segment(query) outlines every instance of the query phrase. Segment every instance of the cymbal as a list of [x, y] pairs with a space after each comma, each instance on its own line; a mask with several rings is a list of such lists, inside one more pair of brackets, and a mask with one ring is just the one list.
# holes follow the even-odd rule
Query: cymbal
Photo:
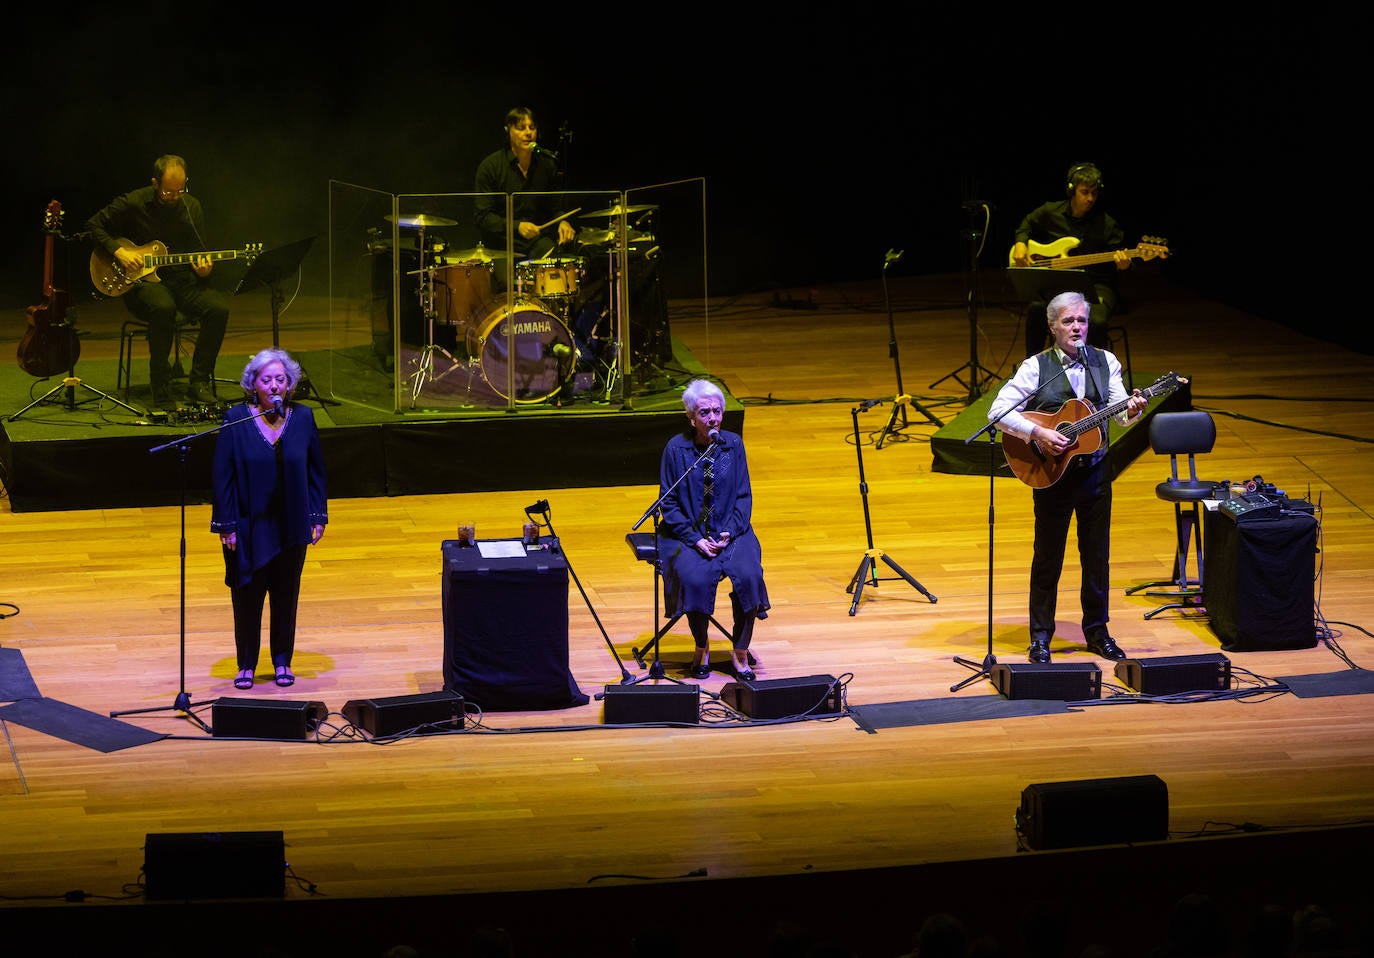
[[[578, 243], [585, 246], [600, 246], [614, 243], [617, 239], [619, 234], [617, 230], [611, 229], [598, 229], [587, 227], [579, 231], [576, 238]], [[653, 239], [653, 235], [632, 229], [627, 229], [626, 234], [627, 242], [634, 242]]]
[[497, 259], [503, 259], [509, 256], [508, 251], [497, 249], [490, 249], [480, 244], [468, 250], [446, 251], [445, 258], [450, 265], [460, 264], [465, 262], [478, 261], [488, 262]]
[[651, 204], [623, 206], [617, 205], [611, 208], [580, 214], [585, 217], [614, 216], [649, 211], [657, 209], [657, 205]]
[[459, 225], [456, 220], [429, 214], [422, 213], [402, 216], [387, 215], [386, 219], [397, 224], [402, 227], [413, 228], [446, 227]]

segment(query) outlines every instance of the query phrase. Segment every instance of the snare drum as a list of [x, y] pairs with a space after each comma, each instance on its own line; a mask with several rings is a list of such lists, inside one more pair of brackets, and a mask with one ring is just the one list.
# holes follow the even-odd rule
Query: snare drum
[[[562, 321], [542, 305], [528, 299], [517, 299], [512, 308], [502, 304], [489, 313], [483, 322], [477, 345], [483, 376], [494, 391], [504, 398], [512, 398], [507, 390], [513, 388], [516, 404], [540, 403], [555, 394], [571, 371], [575, 352], [571, 335]], [[507, 383], [513, 369], [513, 383]], [[513, 342], [507, 341], [513, 330]]]
[[584, 260], [579, 257], [531, 260], [516, 265], [519, 288], [523, 294], [543, 298], [570, 298], [576, 295], [584, 266]]
[[479, 321], [489, 307], [492, 291], [493, 263], [474, 262], [453, 264], [434, 269], [434, 289], [436, 320], [454, 326], [455, 340], [472, 356], [475, 352]]

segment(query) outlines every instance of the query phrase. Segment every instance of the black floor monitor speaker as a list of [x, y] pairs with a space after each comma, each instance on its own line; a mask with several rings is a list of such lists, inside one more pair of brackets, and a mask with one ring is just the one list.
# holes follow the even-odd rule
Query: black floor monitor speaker
[[700, 716], [699, 711], [700, 689], [698, 685], [670, 683], [665, 684], [608, 685], [604, 689], [603, 724], [655, 724], [660, 723], [699, 724]]
[[413, 731], [420, 734], [462, 730], [464, 722], [464, 699], [456, 692], [444, 691], [381, 698], [350, 700], [342, 708], [343, 715], [355, 726], [377, 737], [390, 736]]
[[1164, 840], [1168, 832], [1168, 786], [1156, 775], [1142, 775], [1126, 777], [1034, 784], [1024, 788], [1015, 818], [1018, 832], [1031, 849], [1051, 849]]
[[775, 719], [816, 714], [833, 714], [842, 711], [843, 690], [832, 675], [819, 674], [800, 677], [730, 682], [721, 688], [721, 700], [743, 714], [756, 719]]
[[1184, 656], [1170, 656], [1147, 659], [1128, 659], [1118, 662], [1115, 667], [1115, 676], [1132, 689], [1147, 695], [1165, 695], [1194, 691], [1225, 691], [1231, 687], [1231, 670], [1229, 658], [1219, 653]]
[[992, 666], [991, 681], [998, 692], [1009, 699], [1031, 699], [1073, 701], [1101, 698], [1101, 669], [1094, 663], [1000, 663]]
[[283, 831], [259, 831], [255, 832], [149, 833], [145, 839], [144, 883], [145, 897], [150, 900], [174, 900], [284, 897], [286, 868]]
[[303, 740], [309, 737], [327, 717], [328, 712], [324, 702], [248, 698], [220, 698], [213, 703], [211, 724], [213, 737], [235, 737]]

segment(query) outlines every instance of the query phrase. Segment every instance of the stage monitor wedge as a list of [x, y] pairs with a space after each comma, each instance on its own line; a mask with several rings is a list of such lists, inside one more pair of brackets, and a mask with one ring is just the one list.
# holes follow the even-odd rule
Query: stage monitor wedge
[[421, 734], [462, 730], [464, 726], [464, 698], [455, 691], [440, 691], [382, 698], [350, 700], [342, 707], [342, 713], [352, 724], [376, 737], [385, 737], [410, 732]]
[[286, 866], [283, 831], [251, 831], [247, 832], [149, 833], [145, 836], [144, 893], [148, 900], [233, 899], [240, 898], [283, 898], [285, 894]]
[[1096, 663], [1003, 663], [992, 666], [991, 681], [999, 693], [1012, 700], [1026, 699], [1076, 701], [1101, 698], [1101, 671]]
[[694, 684], [680, 683], [663, 684], [605, 685], [603, 701], [603, 724], [700, 724], [700, 687]]
[[1115, 667], [1115, 676], [1126, 685], [1144, 695], [1165, 695], [1196, 691], [1225, 691], [1231, 688], [1231, 667], [1229, 659], [1220, 653], [1158, 657], [1146, 659], [1128, 659], [1118, 662]]
[[226, 737], [292, 740], [306, 740], [328, 716], [328, 710], [323, 702], [251, 698], [221, 698], [212, 703], [212, 737]]
[[721, 701], [753, 719], [766, 720], [821, 714], [835, 714], [844, 710], [843, 690], [833, 675], [819, 674], [799, 677], [764, 680], [742, 680], [725, 684], [721, 690]]
[[1164, 840], [1168, 837], [1168, 793], [1166, 784], [1156, 774], [1123, 777], [1033, 784], [1024, 789], [1015, 817], [1017, 831], [1030, 848], [1040, 850]]

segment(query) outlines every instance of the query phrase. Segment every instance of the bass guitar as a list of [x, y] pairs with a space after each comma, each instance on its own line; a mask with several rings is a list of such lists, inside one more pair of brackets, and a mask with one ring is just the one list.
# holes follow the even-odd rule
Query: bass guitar
[[[1109, 419], [1125, 410], [1129, 402], [1129, 398], [1095, 411], [1090, 403], [1078, 398], [1068, 400], [1056, 411], [1026, 411], [1021, 414], [1035, 424], [1058, 432], [1072, 441], [1064, 452], [1056, 454], [1049, 451], [1040, 441], [1024, 439], [1006, 432], [1002, 434], [1004, 455], [1015, 476], [1033, 488], [1046, 488], [1058, 481], [1076, 456], [1093, 454], [1101, 448], [1106, 437], [1106, 424]], [[1187, 380], [1170, 371], [1139, 392], [1147, 398], [1169, 395]]]
[[223, 250], [206, 252], [168, 253], [166, 244], [156, 240], [138, 247], [128, 240], [121, 238], [117, 241], [121, 248], [130, 249], [140, 257], [141, 264], [138, 270], [132, 274], [125, 271], [113, 254], [98, 246], [92, 251], [89, 268], [92, 282], [97, 292], [110, 297], [120, 297], [140, 281], [161, 282], [155, 271], [162, 266], [189, 265], [205, 257], [212, 262], [237, 259], [245, 259], [251, 262], [263, 249], [263, 244], [249, 244], [240, 250]]
[[[1032, 241], [1027, 243], [1029, 264], [1020, 268], [1009, 251], [1008, 266], [1014, 268], [1078, 269], [1085, 266], [1113, 261], [1117, 255], [1115, 251], [1087, 254], [1067, 255], [1082, 242], [1077, 237], [1065, 237], [1048, 244], [1043, 244]], [[1167, 258], [1169, 252], [1165, 238], [1145, 236], [1135, 248], [1125, 251], [1128, 257], [1146, 260], [1157, 258]]]
[[41, 378], [55, 376], [74, 367], [80, 352], [80, 342], [75, 329], [66, 316], [68, 293], [53, 286], [54, 236], [59, 233], [64, 212], [59, 201], [53, 200], [48, 204], [44, 218], [45, 242], [43, 287], [45, 302], [28, 307], [28, 325], [17, 349], [18, 364], [26, 373]]

